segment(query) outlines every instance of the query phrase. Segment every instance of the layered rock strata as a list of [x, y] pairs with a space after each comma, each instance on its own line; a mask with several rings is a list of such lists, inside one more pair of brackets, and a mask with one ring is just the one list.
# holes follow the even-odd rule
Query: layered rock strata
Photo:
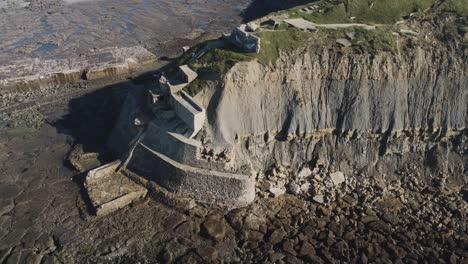
[[466, 181], [466, 126], [468, 119], [467, 99], [468, 93], [466, 58], [450, 50], [431, 50], [417, 49], [397, 55], [384, 52], [375, 55], [367, 54], [348, 54], [318, 46], [312, 45], [289, 54], [282, 54], [276, 62], [267, 66], [255, 61], [238, 63], [225, 75], [214, 90], [202, 99], [207, 106], [209, 127], [214, 145], [232, 147], [240, 159], [239, 164], [248, 164], [258, 171], [263, 171], [275, 164], [285, 164], [297, 169], [304, 165], [324, 161], [344, 171], [361, 170], [370, 173], [395, 176], [394, 171], [399, 167], [412, 162], [424, 167], [428, 175], [450, 174], [450, 180], [459, 184]]

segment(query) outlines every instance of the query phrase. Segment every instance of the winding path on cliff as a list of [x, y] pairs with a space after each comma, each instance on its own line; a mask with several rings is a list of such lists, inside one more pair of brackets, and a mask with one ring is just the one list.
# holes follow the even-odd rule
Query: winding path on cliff
[[344, 23], [324, 24], [320, 24], [309, 21], [304, 19], [298, 18], [295, 18], [291, 19], [286, 19], [283, 21], [293, 26], [304, 29], [324, 28], [329, 29], [339, 29], [355, 27], [361, 27], [368, 30], [372, 30], [376, 28], [376, 25], [370, 25], [358, 23]]

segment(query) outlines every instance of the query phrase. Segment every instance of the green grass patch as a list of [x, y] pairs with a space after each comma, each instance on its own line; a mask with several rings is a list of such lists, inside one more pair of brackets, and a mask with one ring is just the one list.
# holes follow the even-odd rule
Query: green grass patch
[[453, 13], [459, 16], [464, 17], [468, 17], [468, 1], [466, 0], [445, 0], [437, 9], [440, 11], [444, 12]]
[[423, 11], [429, 8], [434, 4], [435, 0], [376, 0], [372, 1], [366, 0], [347, 0], [347, 9], [350, 16], [354, 16], [358, 22], [373, 23], [380, 23], [384, 24], [389, 23], [393, 23], [410, 14], [414, 12]]
[[258, 34], [261, 39], [261, 50], [257, 57], [260, 63], [265, 64], [274, 63], [278, 59], [280, 52], [290, 52], [296, 50], [301, 47], [305, 47], [308, 43], [309, 38], [311, 37], [313, 33], [305, 32], [295, 28], [289, 28], [288, 30], [278, 31], [268, 31], [262, 32]]
[[[195, 96], [204, 89], [207, 85], [206, 79], [203, 78], [213, 74], [224, 74], [238, 62], [253, 60], [256, 54], [246, 53], [231, 44], [229, 44], [224, 47], [211, 49], [198, 60], [194, 59], [190, 56], [183, 56], [177, 60], [177, 65], [187, 64], [195, 71], [199, 74], [198, 78], [185, 87], [184, 87], [183, 91], [187, 93], [191, 96]], [[199, 54], [197, 53], [202, 50], [206, 43], [204, 43], [193, 48], [191, 53]]]
[[[373, 24], [386, 24], [393, 23], [414, 12], [422, 11], [428, 9], [434, 4], [435, 0], [337, 0], [329, 2], [325, 1], [320, 1], [307, 5], [310, 6], [317, 6], [319, 7], [310, 13], [302, 12], [298, 11], [306, 6], [297, 7], [293, 9], [286, 11], [288, 13], [294, 13], [296, 17], [301, 17], [310, 21], [318, 23], [344, 23], [355, 22]], [[355, 19], [351, 21], [351, 17], [355, 17]], [[462, 0], [450, 0], [453, 1], [464, 1]]]
[[458, 29], [459, 34], [463, 36], [468, 33], [468, 26], [464, 25], [458, 25], [457, 29]]
[[351, 22], [349, 14], [347, 13], [345, 4], [340, 1], [335, 1], [331, 2], [318, 2], [317, 5], [319, 5], [319, 9], [311, 13], [300, 12], [299, 10], [296, 10], [298, 16], [310, 21], [317, 23], [323, 24], [336, 23], [347, 23]]
[[460, 43], [463, 49], [466, 49], [466, 45], [467, 39], [466, 41], [465, 36], [468, 32], [468, 21], [464, 20], [461, 20], [457, 21], [448, 21], [443, 24], [443, 29], [437, 32], [436, 36], [443, 42], [449, 42]]
[[199, 59], [198, 60], [194, 60], [189, 63], [190, 67], [194, 70], [200, 75], [206, 72], [226, 73], [229, 69], [237, 63], [243, 61], [247, 61], [251, 60], [255, 58], [255, 54], [245, 53], [233, 45], [229, 45], [221, 48], [217, 48], [210, 50]]
[[389, 26], [385, 27], [380, 27], [374, 30], [366, 30], [362, 28], [355, 28], [355, 37], [352, 41], [353, 45], [352, 48], [359, 53], [368, 53], [375, 54], [380, 51], [395, 52], [397, 51], [397, 41], [396, 36], [391, 34], [393, 28]]
[[207, 86], [207, 82], [205, 80], [199, 79], [195, 79], [195, 80], [185, 87], [184, 86], [183, 91], [193, 97], [199, 93], [201, 91]]
[[346, 32], [347, 33], [355, 32], [354, 39], [350, 40], [352, 46], [348, 48], [342, 48], [343, 51], [354, 52], [358, 54], [376, 54], [381, 51], [388, 52], [397, 52], [397, 37], [390, 33], [395, 30], [393, 26], [381, 26], [374, 30], [367, 30], [360, 27], [356, 27], [343, 29], [320, 29], [315, 40], [323, 46], [336, 46], [336, 40], [340, 38], [347, 38]]

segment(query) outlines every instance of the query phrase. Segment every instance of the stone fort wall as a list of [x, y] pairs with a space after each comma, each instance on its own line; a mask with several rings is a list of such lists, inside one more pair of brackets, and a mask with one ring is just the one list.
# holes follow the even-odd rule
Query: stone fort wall
[[154, 181], [175, 194], [195, 199], [203, 202], [217, 204], [223, 204], [230, 207], [239, 207], [248, 205], [255, 199], [255, 181], [250, 177], [244, 175], [228, 173], [193, 167], [177, 162], [172, 159], [153, 150], [141, 143], [139, 143], [134, 150], [133, 157], [126, 168], [150, 181]]

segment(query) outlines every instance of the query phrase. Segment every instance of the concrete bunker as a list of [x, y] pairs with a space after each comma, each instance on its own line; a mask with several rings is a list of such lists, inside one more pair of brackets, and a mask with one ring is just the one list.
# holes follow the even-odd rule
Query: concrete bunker
[[165, 98], [168, 105], [174, 110], [176, 115], [182, 120], [191, 131], [188, 138], [193, 138], [203, 127], [206, 117], [206, 109], [200, 105], [189, 95], [182, 90], [198, 77], [197, 73], [191, 69], [186, 65], [178, 66], [178, 70], [173, 79], [169, 79], [162, 75], [159, 77], [156, 91], [149, 90], [149, 101], [152, 106], [156, 106], [161, 99]]
[[179, 70], [177, 76], [177, 78], [181, 80], [184, 83], [190, 83], [195, 80], [198, 76], [198, 74], [194, 71], [187, 65], [181, 65], [183, 66], [179, 66]]

